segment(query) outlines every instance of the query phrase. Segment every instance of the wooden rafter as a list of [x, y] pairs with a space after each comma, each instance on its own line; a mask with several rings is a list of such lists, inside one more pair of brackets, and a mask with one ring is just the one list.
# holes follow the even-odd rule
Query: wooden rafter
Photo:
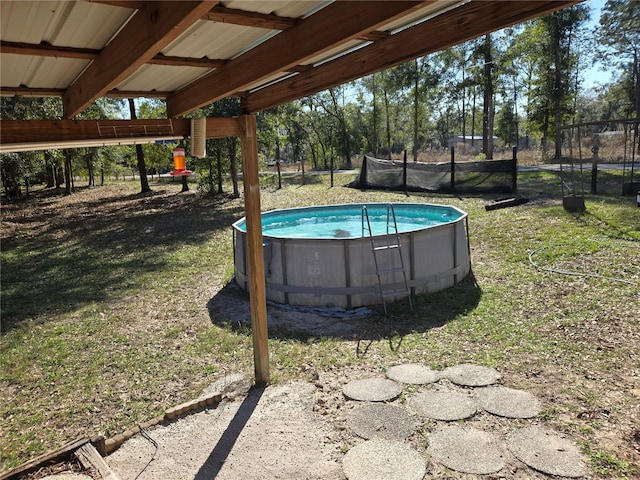
[[95, 49], [55, 46], [46, 44], [31, 44], [19, 42], [0, 41], [0, 53], [61, 58], [70, 58], [86, 60], [92, 60], [98, 58], [100, 51]]
[[[61, 88], [38, 88], [16, 87], [0, 87], [0, 96], [13, 96], [36, 97], [63, 97], [65, 90]], [[103, 95], [110, 98], [151, 98], [164, 99], [172, 92], [166, 91], [159, 91], [155, 90], [147, 91], [120, 90], [112, 89]]]
[[469, 3], [408, 29], [337, 59], [244, 96], [242, 103], [243, 112], [256, 112], [297, 99], [406, 62], [418, 57], [447, 48], [454, 45], [515, 23], [576, 3], [578, 0], [561, 0], [555, 1], [486, 0]]
[[288, 71], [308, 59], [348, 41], [375, 30], [380, 26], [429, 3], [422, 1], [342, 1], [333, 3], [287, 30], [275, 36], [169, 97], [167, 101], [167, 109], [169, 116], [174, 117], [182, 115], [241, 90], [278, 72]]
[[102, 50], [98, 58], [94, 60], [76, 81], [68, 88], [63, 97], [64, 117], [71, 118], [88, 106], [89, 104], [126, 78], [138, 68], [158, 54], [163, 48], [176, 38], [219, 2], [210, 0], [209, 1], [183, 2], [145, 2], [113, 40]]
[[159, 54], [146, 63], [156, 65], [180, 66], [201, 67], [214, 69], [218, 68], [227, 63], [227, 60], [203, 58], [187, 58], [183, 57], [167, 56]]
[[297, 24], [299, 20], [294, 18], [284, 17], [271, 14], [265, 14], [234, 9], [217, 6], [209, 11], [202, 19], [223, 23], [266, 29], [285, 30]]
[[[14, 42], [0, 41], [0, 53], [60, 58], [70, 58], [86, 60], [93, 60], [98, 58], [101, 52], [100, 50], [94, 49], [79, 48]], [[203, 58], [197, 58], [166, 56], [162, 54], [158, 54], [145, 63], [157, 65], [200, 67], [215, 69], [221, 66], [227, 62], [227, 60]]]

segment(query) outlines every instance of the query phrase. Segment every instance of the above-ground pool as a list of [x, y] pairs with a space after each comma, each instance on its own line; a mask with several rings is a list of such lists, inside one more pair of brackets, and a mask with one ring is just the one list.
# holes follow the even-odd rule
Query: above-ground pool
[[[464, 278], [470, 272], [470, 257], [466, 226], [467, 214], [453, 206], [413, 203], [393, 204], [400, 243], [401, 264], [398, 249], [376, 252], [375, 258], [364, 212], [366, 210], [376, 246], [385, 244], [388, 223], [392, 234], [389, 244], [396, 244], [393, 216], [387, 221], [390, 204], [382, 203], [321, 206], [262, 212], [262, 221], [267, 299], [283, 304], [351, 308], [382, 303], [381, 288], [384, 292], [395, 291], [405, 292], [385, 299], [391, 301], [407, 296], [404, 281], [412, 294], [439, 291], [454, 285]], [[245, 217], [233, 224], [235, 280], [242, 289], [249, 290]], [[377, 272], [388, 271], [379, 278]], [[404, 273], [398, 267], [404, 265]]]

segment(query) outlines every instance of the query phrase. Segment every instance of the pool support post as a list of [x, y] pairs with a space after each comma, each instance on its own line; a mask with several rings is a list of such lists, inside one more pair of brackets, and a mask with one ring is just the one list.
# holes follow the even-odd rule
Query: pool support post
[[268, 344], [265, 273], [263, 250], [260, 198], [260, 192], [256, 127], [256, 115], [240, 115], [239, 120], [242, 133], [241, 139], [244, 193], [246, 221], [248, 273], [255, 374], [255, 384], [264, 384], [270, 383]]

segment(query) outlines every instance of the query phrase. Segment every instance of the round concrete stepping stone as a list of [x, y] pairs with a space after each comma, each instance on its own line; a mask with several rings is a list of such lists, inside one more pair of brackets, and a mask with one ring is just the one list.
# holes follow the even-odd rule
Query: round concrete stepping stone
[[554, 432], [535, 426], [523, 428], [512, 433], [507, 438], [507, 446], [513, 455], [532, 468], [547, 474], [565, 477], [582, 477], [586, 474], [585, 461], [577, 448], [566, 438]]
[[417, 364], [403, 364], [390, 367], [386, 372], [386, 376], [390, 379], [399, 382], [409, 384], [423, 384], [434, 383], [439, 380], [439, 372], [430, 369], [430, 368]]
[[418, 452], [401, 442], [376, 438], [357, 445], [347, 452], [342, 463], [344, 475], [349, 480], [422, 480], [426, 472], [426, 463]]
[[391, 400], [399, 396], [402, 391], [402, 386], [394, 381], [382, 378], [366, 378], [352, 381], [347, 384], [343, 387], [343, 394], [350, 399], [362, 401], [386, 401]]
[[470, 364], [462, 364], [456, 366], [448, 367], [442, 372], [441, 376], [448, 379], [453, 383], [459, 385], [472, 387], [485, 386], [493, 384], [500, 378], [500, 374], [494, 369], [482, 366]]
[[486, 387], [475, 390], [474, 397], [480, 407], [486, 411], [495, 415], [510, 418], [530, 418], [535, 416], [540, 412], [541, 406], [537, 398], [532, 394], [528, 392], [504, 387]]
[[438, 420], [449, 421], [459, 420], [471, 417], [476, 413], [477, 407], [473, 399], [467, 395], [461, 393], [450, 391], [439, 391], [433, 390], [419, 393], [409, 398], [407, 404], [410, 408], [419, 414], [426, 417]]
[[369, 439], [377, 437], [392, 440], [404, 440], [414, 432], [416, 425], [414, 418], [404, 408], [392, 405], [377, 403], [370, 403], [353, 410], [347, 419], [347, 425], [355, 434], [365, 439]]
[[429, 436], [427, 450], [433, 460], [453, 470], [464, 473], [484, 475], [496, 473], [506, 466], [508, 454], [504, 445], [498, 438], [487, 432], [472, 428], [464, 428], [457, 426], [444, 426]]

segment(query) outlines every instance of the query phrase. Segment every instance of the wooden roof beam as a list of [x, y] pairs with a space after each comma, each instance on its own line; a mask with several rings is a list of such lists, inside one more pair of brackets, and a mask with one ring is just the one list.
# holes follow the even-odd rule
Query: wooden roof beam
[[202, 18], [210, 21], [259, 28], [277, 30], [286, 30], [296, 25], [299, 21], [298, 19], [286, 17], [281, 17], [276, 15], [245, 11], [237, 9], [232, 9], [219, 6], [215, 6]]
[[[22, 87], [0, 87], [0, 96], [12, 96], [35, 97], [63, 97], [65, 90], [61, 88], [53, 89]], [[112, 98], [154, 98], [165, 99], [171, 92], [169, 91], [157, 91], [159, 90], [144, 91], [118, 90], [114, 89], [105, 93], [104, 96]]]
[[100, 50], [84, 48], [68, 47], [55, 46], [47, 44], [31, 44], [19, 42], [0, 41], [0, 53], [60, 58], [69, 58], [87, 60], [92, 60], [98, 58]]
[[581, 0], [540, 0], [536, 1], [504, 0], [485, 0], [466, 4], [349, 54], [292, 77], [273, 84], [244, 96], [241, 104], [243, 113], [258, 112], [365, 76], [409, 61], [418, 57], [441, 50], [493, 31], [578, 3]]
[[228, 60], [203, 58], [192, 58], [184, 57], [166, 56], [162, 54], [158, 54], [146, 63], [155, 65], [178, 66], [203, 67], [213, 69], [218, 68], [228, 63]]
[[[47, 45], [0, 41], [0, 53], [59, 58], [70, 58], [86, 60], [92, 60], [98, 58], [100, 54], [100, 50], [94, 49], [55, 46]], [[180, 66], [201, 67], [215, 69], [227, 63], [227, 60], [203, 58], [197, 58], [166, 56], [159, 53], [147, 62], [147, 64], [175, 66]]]
[[161, 2], [145, 2], [119, 33], [101, 52], [98, 58], [94, 60], [75, 82], [68, 88], [63, 97], [64, 118], [72, 118], [120, 82], [125, 79], [139, 67], [151, 59], [218, 3], [214, 0], [205, 1]]
[[336, 46], [370, 32], [391, 21], [431, 2], [419, 1], [339, 1], [331, 4], [285, 31], [280, 33], [167, 98], [167, 110], [169, 116], [176, 117], [223, 98], [235, 92], [245, 90], [248, 86], [271, 76], [276, 72], [287, 71], [315, 56]]
[[[3, 144], [24, 144], [50, 142], [57, 142], [61, 143], [86, 140], [95, 141], [108, 141], [117, 139], [167, 137], [174, 136], [187, 137], [191, 135], [191, 128], [190, 119], [139, 119], [137, 120], [3, 120], [0, 124], [0, 134]], [[206, 118], [206, 138], [238, 137], [242, 135], [242, 130], [237, 117]]]

